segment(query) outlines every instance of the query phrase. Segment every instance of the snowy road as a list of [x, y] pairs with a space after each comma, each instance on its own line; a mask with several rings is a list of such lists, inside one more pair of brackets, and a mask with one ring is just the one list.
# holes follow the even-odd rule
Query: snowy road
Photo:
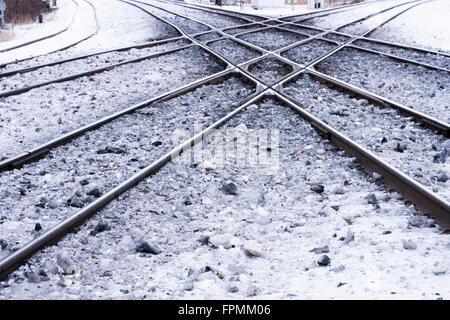
[[[132, 2], [144, 10], [121, 1], [93, 0], [100, 28], [96, 35], [68, 49], [7, 65], [1, 72], [19, 70], [15, 75], [0, 77], [0, 92], [49, 81], [32, 90], [0, 98], [0, 162], [77, 129], [175, 88], [179, 93], [110, 120], [55, 147], [23, 166], [0, 172], [0, 265], [30, 241], [44, 237], [54, 225], [104, 199], [107, 192], [163, 156], [181, 141], [174, 141], [174, 132], [182, 133], [182, 141], [224, 118], [221, 128], [192, 149], [192, 158], [182, 155], [113, 200], [107, 200], [105, 208], [65, 236], [58, 244], [40, 250], [0, 284], [0, 299], [228, 299], [450, 299], [450, 238], [434, 220], [421, 215], [414, 201], [384, 183], [383, 178], [317, 132], [317, 121], [330, 126], [390, 167], [400, 170], [431, 197], [448, 204], [450, 197], [450, 144], [448, 138], [450, 78], [447, 55], [358, 40], [361, 35], [448, 52], [443, 42], [449, 34], [435, 31], [446, 23], [438, 13], [433, 27], [420, 29], [423, 18], [429, 17], [432, 8], [445, 8], [449, 1], [439, 0], [429, 2], [379, 1], [310, 16], [273, 20], [206, 9], [153, 0]], [[184, 39], [152, 46], [105, 53], [100, 51], [181, 36], [176, 27], [187, 34]], [[403, 104], [447, 128], [422, 125], [395, 103]], [[397, 59], [345, 46], [346, 41], [398, 55]], [[231, 73], [192, 87], [182, 87], [207, 76], [223, 74], [226, 58]], [[100, 73], [59, 82], [60, 77], [111, 66]], [[243, 136], [247, 150], [232, 162], [225, 153], [239, 147]], [[320, 76], [315, 70], [349, 83], [345, 91]], [[272, 162], [251, 165], [251, 156], [267, 154]], [[275, 97], [293, 99], [307, 116], [300, 116], [295, 107]], [[116, 66], [120, 62], [156, 53], [156, 57]], [[203, 161], [195, 155], [203, 149], [215, 155]], [[234, 112], [251, 97], [260, 97], [238, 113]], [[19, 69], [50, 62], [56, 63], [30, 71]], [[62, 60], [90, 53], [91, 57], [68, 61]], [[404, 25], [422, 35], [410, 36]], [[223, 150], [226, 162], [215, 164]], [[55, 36], [52, 48], [60, 43]]]

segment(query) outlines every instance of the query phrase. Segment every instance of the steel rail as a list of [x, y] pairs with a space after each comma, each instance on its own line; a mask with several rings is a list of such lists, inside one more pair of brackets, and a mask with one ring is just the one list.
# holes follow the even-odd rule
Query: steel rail
[[426, 68], [438, 71], [449, 72], [450, 74], [450, 69], [445, 68], [430, 64], [416, 60], [411, 59], [388, 53], [368, 48], [363, 47], [353, 44], [346, 46], [350, 48], [356, 49], [360, 51], [364, 51], [388, 57], [399, 61], [426, 67]]
[[77, 79], [82, 77], [96, 75], [108, 71], [110, 71], [118, 67], [128, 64], [135, 63], [146, 60], [177, 52], [178, 51], [186, 49], [193, 46], [193, 44], [188, 44], [183, 46], [152, 54], [112, 64], [102, 67], [93, 69], [83, 72], [62, 77], [55, 79], [42, 82], [32, 85], [8, 91], [0, 92], [0, 98], [4, 98], [7, 97], [21, 94], [40, 87], [46, 86], [51, 84], [60, 83]]
[[[312, 15], [318, 15], [311, 18], [326, 16], [337, 13], [344, 12], [354, 9], [360, 6], [370, 6], [383, 1], [388, 1], [389, 0], [382, 0], [382, 1], [372, 2], [366, 2], [354, 3], [346, 5], [344, 5], [336, 7], [329, 7], [331, 8], [324, 9], [319, 12], [308, 12], [301, 14], [297, 14], [280, 17], [279, 19], [290, 19], [292, 18], [305, 16]], [[282, 20], [285, 21], [291, 22], [292, 21], [286, 20]]]
[[36, 160], [56, 147], [65, 144], [87, 132], [98, 128], [118, 118], [131, 113], [155, 103], [156, 103], [170, 99], [196, 89], [201, 86], [223, 78], [232, 74], [233, 70], [227, 69], [217, 73], [194, 81], [190, 83], [169, 91], [163, 93], [144, 101], [121, 110], [78, 128], [60, 136], [50, 141], [46, 142], [0, 162], [0, 172], [8, 170], [16, 169], [25, 164]]
[[0, 73], [0, 78], [8, 77], [16, 74], [20, 74], [29, 72], [34, 71], [41, 68], [58, 65], [73, 61], [85, 59], [90, 57], [104, 54], [114, 52], [118, 52], [130, 50], [135, 49], [141, 49], [151, 47], [168, 43], [173, 42], [184, 39], [183, 35], [177, 37], [171, 38], [135, 45], [106, 50], [79, 56], [75, 56], [70, 58], [42, 64], [27, 67], [20, 69], [16, 69]]
[[171, 2], [174, 4], [195, 7], [199, 9], [201, 8], [205, 10], [222, 11], [220, 12], [231, 13], [235, 13], [241, 15], [248, 16], [259, 19], [265, 20], [266, 18], [265, 16], [249, 13], [245, 13], [232, 11], [221, 8], [213, 7], [205, 5], [200, 4], [188, 3], [177, 1], [168, 1], [166, 2]]
[[94, 17], [96, 25], [96, 30], [90, 34], [85, 37], [78, 40], [66, 46], [53, 51], [38, 55], [22, 59], [0, 64], [0, 69], [3, 68], [8, 65], [17, 63], [25, 61], [46, 55], [65, 50], [74, 46], [89, 39], [97, 34], [100, 28], [99, 22], [98, 21], [96, 9], [94, 5], [87, 0], [82, 0], [88, 3], [93, 8], [94, 12]]
[[373, 42], [382, 44], [392, 46], [398, 47], [406, 49], [411, 49], [424, 52], [427, 53], [432, 53], [437, 55], [441, 55], [446, 57], [450, 57], [450, 53], [443, 52], [424, 48], [419, 47], [400, 43], [397, 43], [385, 40], [368, 37], [369, 34], [362, 38], [361, 40]]
[[167, 1], [157, 0], [156, 1], [173, 5], [186, 7], [192, 10], [204, 11], [205, 12], [211, 13], [217, 15], [226, 16], [232, 18], [243, 20], [249, 22], [255, 22], [255, 20], [251, 20], [251, 19], [240, 16], [234, 15], [230, 13], [226, 12], [220, 13], [213, 10], [209, 10], [204, 8], [196, 8], [185, 3], [175, 3], [171, 1]]
[[282, 93], [274, 91], [275, 96], [287, 104], [309, 122], [324, 136], [329, 140], [345, 150], [349, 154], [357, 158], [367, 173], [373, 177], [375, 173], [381, 174], [383, 182], [385, 185], [399, 191], [403, 194], [405, 201], [409, 201], [415, 205], [418, 209], [426, 213], [431, 213], [431, 216], [439, 222], [442, 229], [445, 230], [450, 229], [450, 203], [436, 195], [419, 183], [414, 180], [410, 177], [394, 167], [359, 144], [355, 142], [311, 114], [301, 107], [300, 103]]
[[264, 95], [274, 95], [296, 111], [319, 131], [338, 145], [342, 144], [348, 153], [354, 154], [360, 161], [366, 159], [366, 163], [362, 163], [365, 169], [376, 167], [378, 173], [382, 173], [385, 185], [392, 185], [396, 188], [401, 189], [406, 188], [404, 194], [415, 202], [418, 207], [424, 206], [426, 211], [430, 210], [430, 198], [433, 202], [433, 213], [438, 210], [444, 210], [442, 214], [445, 224], [449, 226], [449, 204], [433, 194], [406, 175], [384, 162], [362, 147], [299, 107], [296, 102], [275, 91], [271, 87], [267, 87], [242, 105], [209, 127], [178, 146], [168, 153], [154, 162], [149, 166], [139, 172], [78, 212], [49, 230], [20, 249], [0, 261], [0, 278], [6, 277], [37, 251], [64, 236], [67, 232], [87, 219], [110, 202], [148, 176], [154, 173], [165, 164], [200, 141], [214, 130], [218, 128], [231, 118], [245, 109], [249, 105], [259, 101]]
[[[411, 108], [405, 106], [400, 103], [396, 102], [365, 89], [355, 86], [334, 78], [320, 73], [315, 70], [314, 66], [331, 56], [342, 49], [347, 47], [354, 41], [358, 40], [371, 31], [370, 30], [360, 36], [354, 36], [347, 41], [321, 57], [314, 60], [305, 65], [296, 64], [298, 68], [292, 73], [288, 75], [277, 83], [277, 85], [281, 85], [294, 78], [304, 71], [305, 69], [311, 72], [320, 75], [323, 79], [333, 83], [365, 97], [372, 101], [380, 102], [381, 101], [384, 106], [388, 105], [398, 110], [403, 113], [413, 116], [415, 120], [423, 123], [442, 133], [447, 137], [449, 133], [449, 124]], [[418, 3], [413, 6], [406, 9], [400, 13], [390, 18], [391, 21], [400, 14], [422, 3]], [[287, 49], [279, 49], [283, 51]]]
[[147, 177], [158, 171], [161, 167], [213, 133], [217, 129], [229, 120], [249, 106], [260, 100], [264, 95], [264, 93], [260, 93], [250, 99], [242, 104], [237, 108], [220, 119], [208, 127], [177, 146], [155, 161], [114, 188], [79, 211], [67, 218], [11, 254], [0, 260], [0, 280], [7, 278], [9, 274], [17, 269], [25, 261], [41, 249], [54, 243], [65, 235], [75, 227], [80, 225], [85, 221], [120, 195], [133, 187]]
[[76, 0], [72, 0], [72, 2], [76, 5], [76, 9], [69, 24], [67, 26], [60, 30], [52, 34], [37, 38], [26, 42], [9, 47], [2, 49], [0, 49], [0, 53], [6, 52], [26, 46], [43, 40], [49, 39], [55, 36], [67, 31], [73, 24], [75, 18], [79, 12], [79, 5], [77, 1]]

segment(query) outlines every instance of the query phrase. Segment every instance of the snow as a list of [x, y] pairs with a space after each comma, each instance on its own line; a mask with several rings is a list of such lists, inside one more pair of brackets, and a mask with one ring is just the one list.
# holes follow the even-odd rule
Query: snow
[[60, 0], [58, 3], [58, 9], [54, 11], [44, 15], [42, 25], [35, 21], [31, 24], [27, 24], [12, 26], [12, 30], [14, 37], [11, 41], [0, 42], [0, 50], [4, 50], [10, 48], [26, 43], [35, 39], [40, 38], [54, 34], [68, 28], [76, 15], [78, 10], [78, 2], [71, 0]]
[[[224, 299], [432, 299], [449, 297], [450, 235], [440, 233], [437, 228], [412, 226], [414, 210], [400, 202], [360, 171], [352, 160], [337, 153], [333, 146], [319, 137], [308, 124], [291, 110], [270, 100], [251, 108], [231, 121], [220, 132], [243, 124], [252, 129], [267, 128], [280, 130], [280, 168], [276, 175], [267, 174], [263, 168], [227, 164], [212, 170], [183, 164], [169, 163], [153, 176], [109, 205], [75, 233], [70, 234], [57, 245], [46, 249], [31, 259], [31, 268], [23, 266], [0, 292], [2, 299], [42, 297], [53, 299]], [[73, 259], [77, 272], [73, 275], [63, 275], [55, 257], [66, 252]], [[331, 261], [330, 266], [318, 266], [317, 261], [321, 255], [309, 251], [328, 244]], [[143, 239], [163, 252], [158, 255], [138, 253], [134, 247]], [[42, 268], [50, 279], [36, 284], [25, 279], [23, 273], [38, 272]], [[229, 195], [220, 190], [223, 182], [231, 179], [238, 187], [239, 195]], [[91, 232], [100, 221], [108, 223], [112, 229], [95, 235]], [[321, 195], [310, 190], [310, 183], [323, 183], [326, 191]], [[416, 250], [404, 249], [402, 240], [415, 242]], [[370, 193], [375, 195], [380, 208], [368, 202], [367, 197]], [[347, 243], [339, 240], [350, 232], [354, 233], [354, 240]], [[178, 98], [163, 105], [174, 106], [185, 99]], [[159, 131], [158, 120], [149, 118], [155, 125], [146, 127]], [[260, 253], [251, 258], [246, 252]], [[203, 245], [200, 239], [211, 239]]]
[[390, 41], [397, 42], [420, 47], [439, 50], [450, 53], [450, 20], [448, 17], [450, 10], [450, 1], [446, 0], [438, 0], [422, 4], [406, 12], [400, 16], [368, 36], [370, 37]]
[[[73, 22], [68, 29], [68, 30], [54, 37], [3, 53], [0, 56], [0, 63], [8, 63], [17, 60], [25, 59], [34, 56], [47, 54], [66, 47], [91, 35], [97, 31], [97, 27], [94, 10], [88, 2], [82, 0], [78, 2], [78, 9]], [[58, 23], [66, 23], [68, 22], [63, 20], [64, 15], [61, 16], [57, 15]], [[33, 28], [40, 28], [39, 24], [35, 24]], [[70, 0], [62, 0], [66, 2]]]
[[[0, 299], [225, 299], [450, 299], [450, 237], [430, 220], [419, 215], [413, 207], [402, 202], [402, 195], [388, 190], [364, 172], [355, 160], [318, 135], [310, 125], [292, 110], [270, 98], [249, 107], [218, 130], [222, 135], [234, 128], [245, 134], [247, 130], [270, 129], [272, 133], [279, 132], [280, 149], [272, 148], [270, 154], [279, 156], [278, 166], [264, 167], [227, 163], [215, 167], [206, 161], [187, 164], [171, 162], [114, 201], [55, 245], [41, 251], [0, 284]], [[120, 118], [52, 150], [37, 161], [0, 174], [0, 239], [8, 243], [0, 255], [4, 257], [79, 209], [68, 205], [68, 200], [77, 197], [83, 206], [95, 200], [94, 189], [103, 194], [171, 149], [176, 144], [171, 138], [175, 129], [184, 129], [193, 134], [198, 119], [204, 128], [229, 112], [255, 90], [249, 82], [236, 77], [228, 77], [165, 102], [159, 102]], [[223, 69], [212, 56], [192, 47], [176, 53], [122, 66], [104, 73], [67, 82], [45, 86], [19, 95], [0, 99], [0, 156], [9, 157], [107, 115]], [[287, 85], [285, 91], [300, 101], [306, 109], [412, 177], [443, 198], [450, 199], [448, 178], [450, 158], [441, 163], [432, 161], [435, 154], [450, 149], [448, 139], [415, 123], [391, 108], [384, 109], [335, 90], [303, 76]], [[350, 54], [344, 50], [319, 64], [321, 70], [448, 121], [448, 74], [378, 56], [371, 56], [352, 49]], [[8, 69], [161, 38], [173, 37], [173, 30], [136, 8], [119, 1], [93, 0], [101, 29], [95, 36], [67, 50], [23, 62]], [[0, 85], [5, 90], [155, 52], [185, 44], [177, 42], [146, 49], [111, 53], [2, 79]], [[335, 27], [400, 1], [384, 1], [350, 12], [313, 20], [319, 27]], [[327, 50], [327, 43], [318, 40], [287, 51], [284, 56], [305, 64], [314, 55], [307, 52]], [[233, 41], [220, 41], [209, 44], [236, 62], [242, 62], [245, 50], [235, 50]], [[213, 16], [190, 9], [178, 8], [200, 20], [217, 25], [235, 25], [237, 20], [224, 18], [214, 22]], [[261, 77], [281, 77], [280, 69], [259, 68], [257, 63], [250, 71]], [[136, 251], [136, 245], [143, 240], [162, 251], [158, 256]], [[164, 17], [198, 31], [199, 27], [165, 12]], [[258, 43], [264, 39], [277, 48], [270, 32], [256, 34]], [[235, 194], [224, 193], [224, 184], [231, 182], [237, 187]], [[324, 253], [332, 260], [328, 266], [319, 266], [318, 261]], [[444, 32], [432, 42], [437, 48], [447, 36]], [[397, 141], [408, 144], [403, 153], [395, 150]], [[109, 226], [102, 232], [94, 231], [100, 222]], [[328, 246], [328, 252], [314, 253], [314, 249]], [[312, 190], [317, 184], [325, 187], [322, 193]], [[414, 8], [415, 16], [410, 22], [422, 23]], [[434, 1], [437, 9], [445, 7], [442, 1]], [[256, 146], [249, 143], [250, 151], [256, 154]], [[266, 58], [260, 64], [275, 65]], [[44, 230], [34, 230], [38, 222]], [[208, 139], [203, 146], [211, 147]]]

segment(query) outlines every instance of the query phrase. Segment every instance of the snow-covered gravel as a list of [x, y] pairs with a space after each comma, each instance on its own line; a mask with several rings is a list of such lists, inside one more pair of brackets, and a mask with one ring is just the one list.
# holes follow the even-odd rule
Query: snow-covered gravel
[[58, 9], [43, 14], [43, 23], [39, 24], [37, 18], [31, 23], [19, 24], [12, 26], [13, 38], [9, 41], [0, 41], [0, 50], [2, 50], [26, 43], [33, 40], [54, 34], [61, 31], [70, 26], [71, 23], [78, 11], [78, 6], [76, 1], [72, 0], [60, 0], [58, 4]]
[[260, 56], [261, 53], [230, 39], [222, 40], [213, 42], [208, 45], [209, 47], [225, 57], [235, 64], [239, 64], [250, 60]]
[[332, 89], [316, 80], [307, 74], [302, 74], [296, 81], [288, 84], [285, 88], [285, 92], [300, 102], [305, 109], [384, 159], [398, 169], [429, 188], [443, 198], [450, 200], [450, 181], [447, 180], [450, 175], [450, 157], [442, 157], [443, 162], [434, 160], [440, 155], [450, 151], [450, 140], [430, 130], [424, 129], [421, 125], [402, 115], [394, 109], [382, 108], [370, 104], [367, 100], [352, 98], [348, 94]]
[[[78, 0], [78, 9], [73, 22], [67, 30], [55, 36], [9, 51], [1, 53], [0, 58], [0, 64], [9, 63], [16, 60], [26, 59], [34, 56], [46, 54], [64, 48], [95, 34], [98, 29], [93, 8], [89, 3], [83, 0]], [[41, 25], [37, 24], [33, 24], [31, 28], [39, 29]], [[67, 22], [64, 17], [58, 17], [63, 20], [65, 25]], [[33, 36], [34, 39], [42, 37], [40, 36]], [[53, 31], [59, 31], [59, 29]]]
[[330, 51], [337, 47], [337, 45], [331, 42], [326, 41], [322, 40], [311, 40], [311, 41], [288, 50], [282, 53], [282, 56], [297, 63], [305, 65], [311, 62], [324, 55]]
[[308, 38], [308, 36], [301, 35], [297, 33], [292, 32], [284, 31], [274, 28], [270, 28], [260, 32], [249, 33], [237, 37], [243, 40], [270, 51], [273, 51], [279, 49]]
[[98, 51], [113, 48], [169, 38], [179, 36], [178, 32], [171, 26], [135, 7], [121, 1], [113, 0], [94, 0], [92, 1], [96, 8], [100, 27], [99, 31], [95, 37], [83, 42], [76, 46], [73, 51], [79, 52], [81, 50], [88, 52]]
[[228, 34], [234, 35], [239, 33], [248, 32], [260, 29], [266, 27], [263, 25], [257, 24], [253, 24], [253, 25], [241, 27], [229, 29], [230, 30], [228, 30], [223, 31]]
[[150, 55], [185, 46], [190, 42], [186, 40], [178, 40], [178, 41], [140, 49], [133, 49], [125, 51], [115, 51], [103, 54], [92, 56], [84, 59], [72, 61], [52, 66], [44, 67], [30, 72], [18, 74], [0, 79], [0, 92], [8, 91], [33, 85], [84, 72], [122, 62]]
[[331, 14], [326, 16], [314, 18], [309, 18], [305, 20], [301, 20], [301, 24], [313, 26], [326, 29], [334, 29], [352, 21], [356, 21], [357, 20], [378, 12], [382, 10], [399, 4], [409, 2], [402, 0], [397, 0], [393, 1], [382, 1], [368, 5], [364, 6], [356, 7], [354, 9]]
[[200, 23], [194, 21], [190, 19], [181, 17], [154, 7], [142, 4], [139, 4], [139, 6], [152, 13], [159, 17], [163, 18], [167, 21], [175, 25], [181, 29], [185, 32], [189, 34], [194, 34], [210, 30], [210, 28]]
[[303, 33], [309, 35], [313, 36], [318, 34], [322, 32], [322, 31], [310, 28], [303, 27], [296, 24], [287, 24], [285, 25], [279, 26], [288, 29], [289, 29]]
[[226, 66], [218, 63], [218, 59], [197, 47], [192, 47], [174, 53], [136, 63], [124, 65], [107, 72], [67, 82], [52, 84], [32, 90], [22, 94], [0, 99], [0, 139], [2, 143], [0, 147], [0, 159], [4, 159], [84, 125], [102, 117], [153, 97], [163, 92], [171, 90], [198, 79], [221, 71]]
[[289, 65], [281, 61], [274, 57], [269, 57], [255, 63], [249, 66], [248, 71], [254, 75], [268, 85], [270, 85], [281, 80], [281, 78], [293, 71], [293, 68]]
[[222, 35], [216, 32], [208, 32], [208, 33], [200, 35], [195, 37], [195, 39], [203, 43], [209, 41], [217, 39], [221, 37], [222, 37]]
[[[412, 216], [414, 210], [395, 199], [360, 170], [352, 158], [345, 157], [330, 144], [318, 136], [311, 126], [289, 109], [268, 100], [229, 121], [221, 131], [245, 125], [249, 128], [280, 130], [280, 168], [273, 176], [260, 167], [228, 165], [211, 169], [201, 164], [194, 166], [171, 163], [108, 206], [75, 232], [67, 235], [59, 244], [45, 249], [30, 260], [30, 264], [13, 273], [10, 281], [0, 283], [0, 298], [96, 299], [100, 298], [127, 299], [221, 299], [228, 298], [283, 299], [449, 299], [450, 235], [440, 233], [438, 228], [420, 227], [420, 219]], [[236, 187], [236, 195], [224, 193], [224, 183], [230, 180]], [[325, 186], [321, 194], [311, 190], [318, 184]], [[330, 258], [328, 265], [319, 266], [318, 261], [324, 261], [323, 254]], [[153, 249], [156, 255], [136, 251]], [[76, 272], [72, 275], [64, 274], [63, 269]]]
[[391, 18], [398, 14], [415, 5], [415, 3], [414, 3], [398, 7], [376, 15], [366, 20], [360, 22], [356, 22], [342, 28], [339, 28], [337, 31], [349, 34], [360, 35], [372, 30]]
[[0, 69], [0, 72], [8, 71], [60, 60], [106, 50], [138, 44], [144, 43], [158, 39], [163, 39], [175, 37], [179, 35], [173, 27], [130, 5], [120, 1], [100, 0], [91, 0], [95, 5], [97, 11], [100, 28], [99, 32], [93, 37], [71, 48], [17, 63], [7, 65], [5, 68]]
[[347, 42], [347, 41], [351, 39], [350, 37], [334, 33], [329, 33], [321, 37], [323, 38], [335, 41], [341, 43]]
[[[202, 125], [208, 126], [230, 112], [240, 101], [255, 91], [252, 85], [233, 75], [216, 84], [204, 86], [182, 96], [143, 109], [115, 120], [63, 146], [54, 149], [42, 160], [25, 166], [21, 169], [2, 173], [0, 177], [1, 184], [0, 216], [7, 215], [0, 225], [0, 238], [10, 244], [9, 250], [2, 250], [1, 257], [29, 241], [37, 234], [33, 232], [36, 222], [40, 224], [43, 230], [47, 230], [61, 220], [128, 178], [134, 173], [160, 157], [174, 147], [171, 137], [174, 129], [191, 129], [195, 121], [201, 121]], [[91, 191], [97, 189], [96, 194]]]
[[231, 17], [221, 14], [217, 14], [208, 12], [201, 10], [190, 8], [175, 4], [167, 3], [166, 2], [162, 3], [158, 1], [144, 0], [142, 2], [148, 3], [168, 10], [188, 17], [205, 23], [217, 28], [224, 28], [229, 27], [235, 25], [241, 25], [247, 23], [248, 21], [235, 17]]
[[422, 4], [406, 12], [392, 21], [388, 23], [379, 29], [368, 35], [370, 37], [383, 40], [417, 46], [424, 48], [428, 48], [450, 53], [450, 34], [448, 31], [450, 28], [450, 21], [448, 15], [450, 11], [450, 2], [446, 0], [437, 0]]
[[350, 48], [347, 48], [340, 51], [316, 65], [316, 69], [319, 71], [381, 95], [407, 106], [430, 115], [445, 122], [450, 123], [450, 75], [446, 72], [431, 70], [427, 68], [413, 64], [396, 61], [387, 57]]
[[391, 54], [401, 57], [421, 62], [448, 69], [450, 70], [450, 57], [443, 55], [436, 54], [412, 49], [406, 49], [398, 47], [376, 43], [362, 40], [354, 41], [353, 44], [361, 47], [370, 49]]

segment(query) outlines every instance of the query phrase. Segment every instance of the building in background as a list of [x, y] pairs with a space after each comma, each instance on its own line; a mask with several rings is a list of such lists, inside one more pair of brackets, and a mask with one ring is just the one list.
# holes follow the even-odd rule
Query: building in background
[[277, 8], [285, 6], [294, 5], [308, 5], [308, 8], [314, 9], [315, 8], [324, 8], [361, 2], [364, 0], [197, 0], [196, 2], [213, 4], [220, 5], [235, 5], [240, 6], [242, 1], [246, 5], [250, 5], [255, 8]]
[[27, 23], [36, 21], [40, 14], [48, 12], [57, 8], [57, 0], [0, 0], [0, 24], [16, 24]]

